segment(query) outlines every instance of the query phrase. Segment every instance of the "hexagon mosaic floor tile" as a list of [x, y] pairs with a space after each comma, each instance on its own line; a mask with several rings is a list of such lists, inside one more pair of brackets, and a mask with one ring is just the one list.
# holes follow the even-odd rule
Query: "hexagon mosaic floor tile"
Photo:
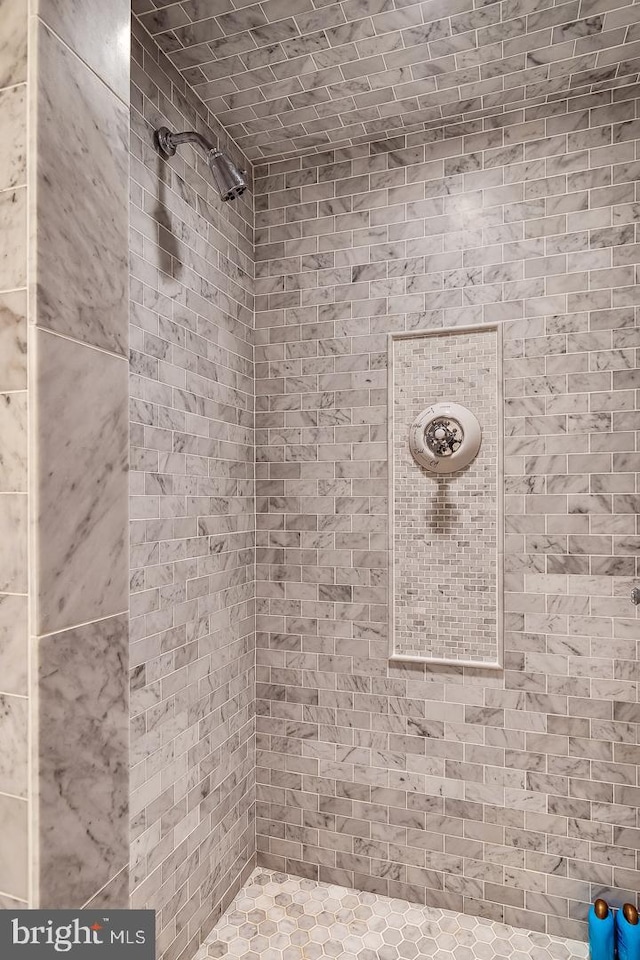
[[498, 957], [513, 960], [583, 960], [589, 955], [586, 943], [513, 928], [503, 924], [335, 886], [268, 871], [258, 868], [201, 947], [196, 960], [236, 960], [377, 960], [421, 960], [436, 957], [440, 960], [493, 960]]

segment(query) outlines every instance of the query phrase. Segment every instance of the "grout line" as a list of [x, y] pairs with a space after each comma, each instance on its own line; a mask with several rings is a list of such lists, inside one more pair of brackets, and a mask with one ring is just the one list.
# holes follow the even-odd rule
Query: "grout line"
[[36, 640], [46, 639], [94, 625], [125, 616], [128, 616], [129, 612], [128, 608], [122, 611], [102, 617], [65, 627], [49, 633], [33, 634]]
[[[80, 63], [126, 108], [129, 109], [130, 105], [129, 99], [124, 98], [114, 90], [112, 86], [75, 50], [63, 38], [38, 12], [30, 12], [29, 18], [35, 21], [37, 25], [44, 27], [49, 34]], [[127, 78], [129, 80], [130, 73]]]
[[129, 863], [127, 862], [111, 877], [106, 882], [106, 883], [87, 899], [80, 909], [88, 909], [88, 904], [97, 897], [115, 880], [129, 868]]
[[[15, 909], [28, 909], [29, 901], [18, 897], [6, 891], [0, 890], [0, 897], [4, 896], [12, 900], [15, 900], [17, 904], [24, 904], [24, 907], [18, 907]], [[11, 909], [9, 906], [4, 909]]]
[[0, 97], [4, 94], [8, 92], [14, 91], [21, 87], [27, 87], [27, 79], [5, 86], [0, 87]]
[[18, 795], [10, 793], [9, 791], [1, 790], [0, 792], [0, 796], [8, 797], [8, 798], [21, 801], [28, 804], [30, 801], [28, 796], [23, 797], [23, 796]]
[[[77, 339], [66, 334], [55, 331], [40, 325], [35, 320], [31, 325], [34, 331], [47, 334], [74, 344], [80, 346], [85, 347], [118, 360], [128, 363], [128, 358], [126, 354], [121, 354], [104, 347], [96, 345]], [[37, 295], [36, 297], [36, 305], [37, 303]]]

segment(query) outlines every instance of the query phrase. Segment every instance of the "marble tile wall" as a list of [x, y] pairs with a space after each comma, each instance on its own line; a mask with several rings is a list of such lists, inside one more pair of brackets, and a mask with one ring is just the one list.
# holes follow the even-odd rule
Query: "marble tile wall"
[[[390, 434], [392, 465], [390, 489], [391, 563], [389, 627], [391, 650], [395, 656], [498, 664], [502, 661], [498, 600], [501, 572], [501, 516], [498, 493], [498, 433], [501, 400], [498, 396], [498, 372], [501, 344], [495, 328], [435, 336], [400, 338], [392, 340], [393, 389]], [[464, 404], [479, 421], [483, 439], [476, 457], [464, 470], [445, 475], [428, 471], [414, 460], [408, 443], [412, 424], [419, 414], [438, 400]]]
[[[0, 296], [0, 844], [0, 904], [147, 906], [156, 908], [162, 958], [190, 957], [255, 865], [255, 826], [263, 865], [565, 936], [583, 936], [586, 903], [597, 894], [632, 900], [639, 885], [638, 618], [627, 597], [637, 571], [638, 228], [639, 92], [620, 74], [570, 99], [549, 97], [510, 115], [271, 164], [257, 170], [255, 247], [251, 191], [236, 206], [220, 205], [200, 155], [187, 148], [167, 164], [153, 152], [152, 131], [160, 122], [225, 136], [137, 22], [129, 132], [128, 2], [40, 0], [29, 22], [20, 0], [0, 0], [0, 130], [0, 220]], [[504, 322], [507, 565], [504, 672], [391, 664], [387, 659], [386, 342], [388, 332], [483, 322]], [[131, 618], [124, 526], [131, 457]], [[131, 132], [131, 273], [127, 259], [127, 140]], [[35, 796], [27, 795], [29, 740], [40, 749]], [[39, 455], [29, 496], [25, 482], [27, 438]], [[39, 121], [26, 168], [26, 109]], [[87, 729], [101, 748], [89, 758], [77, 750]], [[130, 452], [124, 448], [129, 339]], [[39, 67], [26, 87], [27, 35]], [[27, 325], [27, 265], [34, 280]], [[28, 727], [36, 696], [41, 725]], [[131, 768], [125, 729], [130, 697]], [[257, 635], [254, 581], [257, 535]], [[121, 684], [130, 664], [130, 694]]]
[[[638, 616], [628, 594], [638, 572], [637, 395], [640, 127], [636, 87], [623, 88], [530, 108], [524, 122], [432, 134], [256, 167], [257, 713], [259, 862], [271, 868], [571, 937], [583, 937], [587, 903], [596, 895], [634, 900], [639, 888]], [[486, 322], [504, 322], [506, 574], [504, 672], [390, 663], [387, 658], [387, 336], [389, 332]]]
[[117, 886], [129, 851], [128, 832], [122, 830], [120, 821], [128, 809], [128, 782], [126, 762], [128, 754], [128, 693], [127, 674], [128, 618], [126, 613], [41, 638], [39, 650], [39, 701], [47, 716], [40, 728], [40, 803], [41, 807], [40, 860], [41, 903], [57, 908], [90, 902], [96, 906], [127, 907], [128, 891], [123, 889], [115, 901], [108, 886]]
[[30, 319], [28, 341], [30, 389], [29, 446], [34, 455], [30, 468], [30, 684], [37, 720], [32, 726], [33, 795], [30, 905], [54, 908], [129, 904], [123, 876], [128, 860], [128, 657], [127, 501], [128, 495], [127, 393], [128, 303], [128, 150], [129, 4], [124, 0], [109, 3], [38, 0], [29, 19], [30, 82], [29, 205]]
[[[127, 254], [127, 213], [116, 201], [127, 178], [128, 119], [126, 106], [86, 64], [63, 44], [45, 24], [40, 24], [37, 36], [39, 114], [37, 168], [38, 183], [49, 186], [50, 200], [38, 213], [36, 285], [39, 305], [39, 325], [44, 329], [120, 355], [126, 354], [128, 323], [126, 272]], [[67, 249], [74, 254], [65, 272], [58, 269]], [[67, 184], [74, 183], [73, 194], [69, 194]], [[77, 234], [82, 234], [82, 245], [78, 244]], [[69, 297], [70, 284], [76, 293]]]
[[27, 5], [6, 1], [0, 4], [3, 38], [0, 42], [0, 512], [0, 907], [26, 906], [29, 899], [29, 860], [28, 837], [29, 807], [28, 774], [28, 738], [29, 692], [27, 662], [28, 654], [27, 540], [27, 321], [27, 229], [26, 206], [27, 163]]
[[[215, 143], [222, 132], [144, 30], [134, 21], [131, 127], [131, 649], [131, 905], [156, 909], [159, 958], [190, 958], [255, 865], [255, 633], [254, 598], [255, 516], [254, 498], [253, 213], [251, 190], [233, 204], [220, 202], [202, 154], [186, 145], [167, 163], [154, 151], [153, 130], [162, 124], [178, 130], [197, 129]], [[232, 143], [226, 146], [242, 167], [247, 165]]]
[[217, 0], [213, 4], [190, 0], [177, 4], [168, 0], [133, 0], [133, 8], [166, 53], [251, 159], [263, 162], [438, 128], [462, 122], [482, 126], [483, 117], [496, 116], [501, 126], [513, 123], [526, 107], [633, 82], [639, 73], [640, 33], [636, 0], [362, 0], [297, 0], [290, 4], [277, 0]]

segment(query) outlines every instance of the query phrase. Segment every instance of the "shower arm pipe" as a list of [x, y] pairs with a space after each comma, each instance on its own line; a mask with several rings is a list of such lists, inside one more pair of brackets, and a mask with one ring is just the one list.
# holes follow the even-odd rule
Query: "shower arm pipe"
[[179, 133], [174, 133], [162, 126], [157, 132], [157, 140], [159, 148], [168, 156], [174, 156], [178, 146], [185, 143], [194, 142], [198, 144], [206, 153], [212, 153], [215, 155], [220, 155], [220, 150], [212, 145], [208, 140], [198, 133], [194, 131], [190, 131]]
[[195, 143], [204, 150], [214, 182], [223, 201], [234, 200], [242, 194], [247, 186], [247, 171], [239, 169], [234, 162], [227, 157], [219, 147], [214, 147], [205, 137], [193, 130], [175, 133], [168, 128], [163, 126], [154, 131], [154, 140], [156, 148], [161, 155], [167, 159], [174, 156], [179, 145], [191, 142]]

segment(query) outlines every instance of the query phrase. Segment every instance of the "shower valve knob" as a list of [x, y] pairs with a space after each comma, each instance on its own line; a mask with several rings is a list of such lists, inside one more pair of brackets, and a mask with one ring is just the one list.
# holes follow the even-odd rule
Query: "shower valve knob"
[[440, 402], [433, 405], [420, 413], [411, 426], [409, 441], [410, 451], [417, 463], [430, 472], [443, 474], [455, 472], [467, 466], [477, 456], [481, 442], [481, 427], [475, 415], [467, 408], [460, 404], [451, 402]]

